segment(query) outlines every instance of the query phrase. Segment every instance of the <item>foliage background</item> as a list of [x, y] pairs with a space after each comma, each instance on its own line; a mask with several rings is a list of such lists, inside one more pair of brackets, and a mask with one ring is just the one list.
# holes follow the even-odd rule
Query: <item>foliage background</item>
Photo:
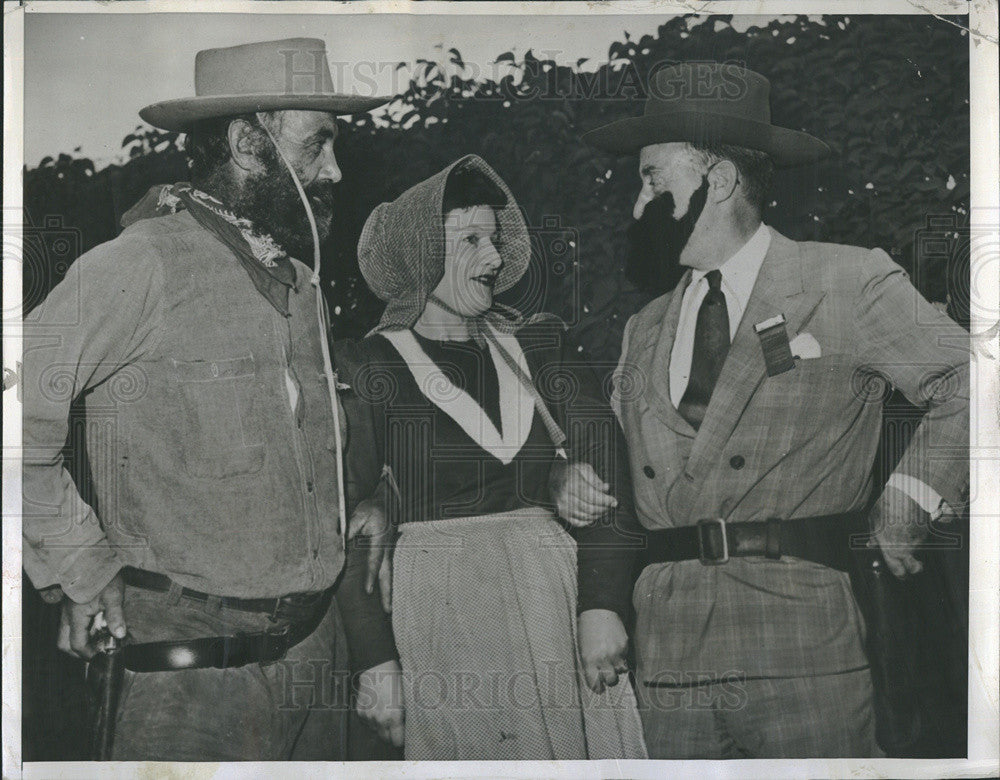
[[[929, 16], [800, 17], [738, 32], [721, 15], [693, 27], [685, 16], [667, 20], [655, 34], [611, 43], [608, 63], [592, 74], [527, 55], [519, 62], [508, 52], [497, 59], [512, 62], [520, 76], [482, 82], [454, 48], [447, 62], [420, 61], [416, 78], [394, 102], [391, 120], [355, 117], [337, 145], [343, 174], [333, 232], [322, 253], [336, 335], [361, 335], [376, 322], [382, 306], [368, 291], [358, 273], [355, 248], [364, 220], [377, 203], [388, 200], [465, 153], [480, 154], [509, 182], [533, 230], [533, 270], [505, 299], [530, 310], [545, 308], [575, 325], [576, 335], [597, 361], [615, 360], [625, 320], [652, 296], [629, 285], [623, 276], [624, 236], [638, 184], [635, 157], [613, 158], [581, 143], [582, 132], [626, 115], [641, 114], [649, 68], [666, 61], [708, 60], [741, 62], [771, 79], [773, 122], [817, 134], [835, 150], [826, 163], [779, 174], [765, 221], [792, 238], [882, 247], [913, 274], [915, 283], [932, 302], [950, 300], [950, 313], [964, 323], [967, 319], [967, 266], [961, 265], [961, 229], [968, 215], [969, 166], [968, 37], [962, 28]], [[153, 184], [187, 179], [182, 136], [139, 127], [122, 142], [130, 161], [95, 172], [92, 161], [65, 153], [25, 170], [25, 207], [43, 242], [36, 262], [25, 263], [26, 309], [39, 302], [78, 253], [117, 235], [119, 216]], [[946, 243], [927, 253], [922, 248], [929, 219]], [[67, 251], [53, 252], [53, 236], [61, 227], [75, 229]]]
[[[919, 289], [967, 327], [969, 273], [965, 227], [969, 206], [969, 126], [968, 39], [959, 19], [922, 16], [801, 17], [739, 32], [721, 15], [691, 27], [687, 18], [671, 18], [653, 35], [611, 42], [608, 63], [591, 73], [526, 56], [501, 55], [520, 75], [483, 83], [455, 49], [445, 62], [422, 61], [419, 75], [394, 102], [391, 118], [354, 117], [337, 146], [343, 174], [332, 235], [322, 253], [336, 336], [361, 335], [376, 322], [382, 307], [360, 280], [354, 247], [370, 210], [464, 154], [480, 154], [507, 180], [533, 228], [534, 263], [524, 282], [504, 297], [525, 309], [553, 311], [574, 325], [575, 334], [598, 363], [616, 361], [625, 320], [652, 297], [623, 278], [625, 235], [638, 185], [636, 158], [614, 158], [585, 147], [579, 137], [588, 129], [642, 111], [646, 73], [664, 61], [707, 60], [741, 62], [771, 79], [773, 122], [814, 133], [835, 149], [832, 159], [814, 167], [779, 173], [766, 221], [791, 238], [882, 247], [910, 272]], [[80, 253], [117, 235], [119, 218], [151, 185], [187, 179], [182, 137], [140, 126], [122, 141], [129, 162], [99, 170], [76, 149], [25, 168], [24, 310], [37, 306]], [[86, 736], [81, 689], [82, 666], [53, 648], [59, 609], [45, 606], [25, 579], [24, 598], [24, 760], [81, 758]], [[951, 624], [922, 634], [936, 639], [912, 661], [927, 684], [917, 694], [928, 717], [918, 738], [902, 755], [965, 755], [965, 627]], [[938, 580], [925, 578], [920, 603], [952, 603], [954, 615], [965, 616], [967, 549], [936, 567]], [[378, 750], [360, 745], [356, 757], [378, 757]], [[912, 412], [901, 407], [896, 417], [912, 426]], [[917, 626], [927, 613], [914, 610], [909, 621]], [[891, 456], [878, 469], [892, 468]]]

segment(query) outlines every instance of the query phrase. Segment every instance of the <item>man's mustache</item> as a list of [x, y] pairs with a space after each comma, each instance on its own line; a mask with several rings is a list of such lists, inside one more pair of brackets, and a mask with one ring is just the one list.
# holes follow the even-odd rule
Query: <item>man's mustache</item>
[[335, 185], [331, 182], [316, 182], [305, 188], [306, 195], [310, 199], [317, 198], [326, 208], [332, 208], [334, 203], [335, 195]]
[[675, 219], [673, 215], [676, 208], [675, 202], [671, 192], [667, 191], [655, 197], [648, 202], [638, 220], [633, 220], [628, 230], [629, 238], [636, 238], [646, 242], [657, 242], [661, 239], [670, 241], [676, 232], [676, 226], [685, 218]]
[[686, 213], [679, 218], [673, 217], [676, 205], [672, 194], [668, 191], [655, 197], [647, 203], [640, 218], [632, 222], [627, 230], [628, 252], [626, 263], [626, 276], [635, 286], [657, 295], [672, 289], [683, 275], [684, 269], [680, 264], [680, 255], [691, 235], [707, 200], [707, 179], [704, 179], [700, 187], [692, 193]]

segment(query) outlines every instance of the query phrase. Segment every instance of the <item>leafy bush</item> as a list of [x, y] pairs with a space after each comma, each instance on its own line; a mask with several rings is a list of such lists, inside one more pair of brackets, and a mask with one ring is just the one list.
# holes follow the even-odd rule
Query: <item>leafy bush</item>
[[[578, 337], [598, 361], [617, 357], [624, 320], [650, 298], [630, 285], [623, 276], [624, 234], [638, 187], [636, 158], [613, 158], [583, 145], [582, 132], [618, 118], [641, 113], [649, 70], [663, 61], [706, 60], [741, 62], [771, 79], [773, 122], [822, 137], [836, 152], [830, 161], [807, 169], [779, 173], [766, 221], [791, 238], [883, 247], [909, 271], [927, 298], [943, 302], [950, 294], [952, 314], [962, 321], [967, 307], [967, 269], [948, 270], [949, 251], [917, 262], [915, 237], [931, 217], [945, 217], [961, 228], [968, 213], [969, 181], [968, 37], [958, 26], [927, 16], [800, 17], [738, 32], [723, 15], [691, 27], [689, 17], [670, 18], [654, 35], [611, 43], [608, 63], [592, 73], [527, 56], [518, 62], [510, 52], [499, 57], [514, 73], [483, 82], [454, 48], [445, 63], [422, 61], [406, 92], [396, 97], [389, 117], [356, 116], [337, 148], [345, 179], [338, 188], [334, 230], [324, 249], [324, 269], [337, 336], [362, 334], [376, 322], [382, 306], [360, 280], [354, 247], [370, 210], [465, 153], [480, 154], [508, 181], [535, 232], [536, 263], [526, 282], [504, 297], [511, 301], [543, 288], [545, 297], [530, 300], [576, 324]], [[54, 214], [81, 231], [83, 250], [114, 237], [120, 215], [154, 183], [186, 179], [186, 166], [178, 136], [138, 127], [125, 141], [130, 161], [95, 173], [91, 162], [63, 155], [24, 172], [26, 209], [35, 219]]]

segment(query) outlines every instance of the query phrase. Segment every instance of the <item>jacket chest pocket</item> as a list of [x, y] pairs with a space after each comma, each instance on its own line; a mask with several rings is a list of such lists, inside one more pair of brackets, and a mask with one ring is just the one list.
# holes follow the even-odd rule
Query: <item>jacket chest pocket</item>
[[188, 360], [172, 360], [174, 374], [181, 391], [182, 403], [179, 437], [184, 468], [192, 477], [224, 478], [254, 473], [262, 468], [265, 456], [263, 428], [257, 401], [258, 392], [255, 361], [250, 354], [243, 357]]
[[797, 437], [829, 424], [832, 415], [841, 413], [854, 416], [848, 409], [860, 401], [881, 403], [887, 384], [875, 376], [858, 368], [853, 356], [845, 354], [833, 354], [811, 359], [795, 359], [795, 368], [772, 377], [766, 377], [750, 403], [756, 415], [749, 415], [754, 421], [767, 420], [771, 431], [783, 433], [788, 444], [793, 440], [793, 433]]

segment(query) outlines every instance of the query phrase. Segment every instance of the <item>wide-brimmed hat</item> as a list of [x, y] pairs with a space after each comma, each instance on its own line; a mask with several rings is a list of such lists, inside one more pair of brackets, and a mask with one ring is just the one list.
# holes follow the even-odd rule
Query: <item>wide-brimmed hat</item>
[[261, 111], [282, 110], [310, 110], [341, 114], [365, 112], [388, 102], [391, 97], [347, 95], [335, 92], [323, 40], [312, 38], [289, 38], [199, 51], [195, 59], [195, 97], [175, 99], [154, 103], [139, 111], [141, 118], [153, 126], [170, 131], [184, 131], [192, 124], [202, 120]]
[[482, 174], [505, 194], [508, 204], [495, 209], [498, 232], [498, 251], [503, 261], [493, 292], [500, 293], [514, 286], [527, 270], [530, 260], [530, 240], [522, 213], [506, 183], [489, 165], [478, 156], [469, 155], [455, 161], [438, 173], [408, 189], [395, 200], [376, 207], [365, 223], [358, 245], [359, 268], [372, 292], [387, 304], [377, 329], [409, 328], [418, 320], [426, 305], [427, 297], [441, 280], [445, 269], [445, 251], [443, 199], [449, 174], [458, 166], [470, 168]]
[[683, 63], [658, 70], [651, 80], [643, 116], [621, 119], [583, 134], [584, 142], [606, 151], [622, 154], [635, 153], [646, 145], [683, 141], [701, 144], [731, 144], [768, 153], [777, 167], [788, 167], [816, 161], [828, 155], [831, 149], [822, 141], [805, 132], [771, 125], [769, 98], [770, 84], [763, 76], [737, 64], [702, 63]]

